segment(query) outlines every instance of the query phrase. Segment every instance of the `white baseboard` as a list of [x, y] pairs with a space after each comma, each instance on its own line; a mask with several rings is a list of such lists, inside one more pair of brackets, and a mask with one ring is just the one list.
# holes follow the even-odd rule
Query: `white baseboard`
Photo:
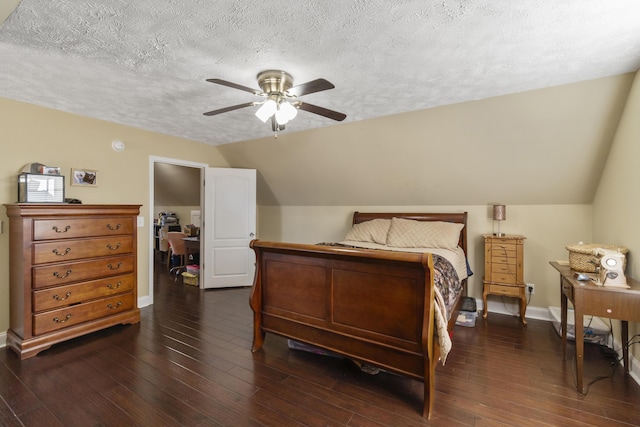
[[142, 308], [151, 305], [151, 298], [148, 296], [138, 297], [138, 308]]
[[[629, 374], [634, 380], [638, 384], [640, 385], [640, 363], [629, 351], [629, 360], [628, 362], [630, 367]], [[623, 365], [622, 356], [622, 343], [614, 337], [613, 343], [613, 347], [616, 351], [620, 359], [620, 365]]]
[[[515, 316], [520, 316], [519, 311], [519, 306], [515, 299], [509, 298], [509, 301], [501, 302], [503, 301], [496, 301], [488, 300], [488, 311], [491, 313], [503, 314]], [[541, 308], [543, 307], [528, 306], [526, 311], [525, 318], [528, 318], [547, 321], [553, 321], [547, 307]], [[476, 304], [479, 310], [483, 310], [483, 303], [481, 299], [477, 299]]]
[[2, 348], [6, 347], [7, 332], [3, 332], [1, 333], [0, 334], [0, 348]]

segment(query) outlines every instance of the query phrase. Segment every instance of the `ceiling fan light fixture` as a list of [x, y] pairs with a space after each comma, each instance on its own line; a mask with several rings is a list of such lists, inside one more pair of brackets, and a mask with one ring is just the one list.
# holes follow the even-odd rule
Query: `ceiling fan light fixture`
[[276, 113], [278, 107], [276, 102], [272, 99], [267, 99], [256, 112], [255, 115], [258, 118], [264, 123]]
[[279, 105], [277, 110], [275, 113], [276, 120], [280, 125], [284, 125], [297, 116], [297, 109], [287, 101], [282, 101]]
[[288, 119], [288, 120], [292, 120], [297, 116], [298, 110], [297, 108], [290, 103], [286, 101], [285, 101], [281, 103], [280, 108], [282, 110], [286, 112]]
[[264, 70], [257, 75], [258, 84], [262, 90], [258, 90], [232, 82], [216, 78], [206, 80], [209, 82], [248, 92], [266, 99], [262, 102], [248, 102], [202, 113], [206, 116], [212, 116], [248, 107], [259, 106], [255, 114], [264, 124], [270, 119], [274, 133], [285, 129], [284, 125], [296, 117], [299, 109], [337, 121], [341, 121], [347, 118], [345, 114], [297, 100], [300, 96], [332, 89], [336, 86], [322, 78], [316, 79], [293, 87], [293, 79], [291, 75], [281, 70]]

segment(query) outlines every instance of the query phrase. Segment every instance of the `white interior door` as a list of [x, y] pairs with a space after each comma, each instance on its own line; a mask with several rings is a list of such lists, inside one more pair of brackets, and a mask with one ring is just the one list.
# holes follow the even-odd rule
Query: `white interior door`
[[256, 171], [251, 169], [215, 168], [206, 168], [205, 172], [203, 229], [204, 239], [201, 245], [202, 251], [200, 271], [202, 288], [211, 288], [249, 286], [253, 283], [255, 267], [255, 254], [249, 247], [250, 241], [256, 237]]

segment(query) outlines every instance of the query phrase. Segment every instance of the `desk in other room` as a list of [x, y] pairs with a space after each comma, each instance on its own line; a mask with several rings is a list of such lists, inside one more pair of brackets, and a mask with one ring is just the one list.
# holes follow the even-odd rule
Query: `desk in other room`
[[199, 237], [195, 236], [197, 237], [188, 237], [181, 239], [186, 242], [185, 243], [186, 253], [186, 263], [190, 259], [190, 255], [199, 254], [200, 250], [200, 241]]
[[628, 348], [628, 321], [640, 322], [640, 282], [627, 277], [627, 282], [630, 288], [623, 288], [598, 286], [592, 281], [578, 281], [574, 276], [575, 271], [567, 265], [562, 265], [555, 261], [549, 262], [560, 274], [561, 306], [561, 324], [563, 355], [563, 359], [566, 359], [566, 337], [568, 301], [573, 304], [575, 321], [575, 351], [577, 386], [577, 390], [583, 394], [583, 366], [584, 344], [583, 315], [590, 315], [621, 320], [621, 340], [623, 348], [623, 359], [625, 371], [629, 373]]

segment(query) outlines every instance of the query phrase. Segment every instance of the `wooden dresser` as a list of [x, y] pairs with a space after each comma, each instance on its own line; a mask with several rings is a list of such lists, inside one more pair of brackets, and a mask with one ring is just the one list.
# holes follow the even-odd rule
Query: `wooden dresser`
[[137, 303], [137, 221], [140, 205], [89, 205], [20, 203], [6, 205], [10, 229], [10, 328], [7, 334], [7, 345], [23, 359], [30, 358], [57, 343], [118, 324], [137, 323], [141, 319]]
[[493, 294], [510, 297], [519, 298], [520, 302], [520, 315], [522, 323], [526, 325], [525, 315], [527, 302], [526, 303], [525, 283], [523, 277], [523, 243], [526, 237], [519, 235], [483, 235], [485, 243], [485, 266], [483, 284], [483, 317], [487, 319], [487, 295]]

